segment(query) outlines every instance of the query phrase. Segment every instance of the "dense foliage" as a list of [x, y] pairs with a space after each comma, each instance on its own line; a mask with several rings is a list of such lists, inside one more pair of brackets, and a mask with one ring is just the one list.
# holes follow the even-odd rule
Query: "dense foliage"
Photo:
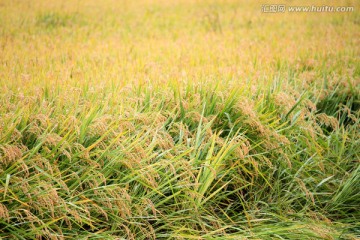
[[[240, 1], [94, 1], [3, 1], [0, 7], [0, 238], [33, 239], [310, 239], [357, 239], [360, 235], [360, 130], [360, 63], [360, 17], [358, 9], [352, 13], [305, 13], [261, 14], [261, 3]], [[358, 1], [346, 1], [354, 6], [359, 7]], [[292, 1], [301, 4], [311, 1]]]

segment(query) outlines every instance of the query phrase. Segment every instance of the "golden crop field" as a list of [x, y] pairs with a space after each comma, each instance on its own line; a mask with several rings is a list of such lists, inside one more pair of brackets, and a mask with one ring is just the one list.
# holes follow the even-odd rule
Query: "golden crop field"
[[216, 0], [62, 0], [58, 1], [0, 0], [0, 239], [360, 239], [360, 2], [356, 0], [339, 1], [281, 0], [274, 1]]

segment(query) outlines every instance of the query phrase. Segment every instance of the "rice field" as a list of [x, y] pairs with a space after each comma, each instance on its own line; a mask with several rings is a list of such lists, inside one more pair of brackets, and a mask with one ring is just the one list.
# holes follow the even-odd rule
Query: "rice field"
[[[0, 239], [347, 239], [360, 239], [360, 4], [358, 0], [316, 1], [175, 0], [99, 1], [92, 0], [58, 1], [0, 0]], [[353, 12], [300, 12], [262, 13], [264, 4], [352, 6]]]

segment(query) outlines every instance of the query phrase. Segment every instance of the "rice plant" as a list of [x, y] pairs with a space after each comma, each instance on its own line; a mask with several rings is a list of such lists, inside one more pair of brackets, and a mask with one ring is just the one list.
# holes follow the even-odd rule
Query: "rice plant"
[[[0, 0], [0, 239], [356, 239], [360, 238], [360, 127], [359, 3], [355, 1], [336, 1], [337, 6], [355, 6], [355, 11], [344, 13], [289, 13], [269, 14], [261, 13], [262, 3], [241, 0], [211, 1], [110, 1], [20, 1]], [[291, 1], [293, 5], [312, 5], [312, 1]]]

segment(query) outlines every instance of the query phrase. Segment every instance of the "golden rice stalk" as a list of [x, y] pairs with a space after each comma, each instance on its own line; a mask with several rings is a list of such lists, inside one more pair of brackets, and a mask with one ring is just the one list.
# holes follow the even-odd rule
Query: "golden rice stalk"
[[0, 218], [5, 219], [8, 223], [10, 219], [8, 210], [6, 206], [1, 203], [0, 204]]
[[324, 113], [321, 113], [317, 115], [317, 118], [320, 123], [326, 125], [326, 126], [330, 126], [334, 129], [338, 129], [339, 127], [339, 123], [337, 119], [331, 116], [329, 116]]
[[0, 155], [1, 163], [5, 165], [12, 163], [19, 159], [23, 156], [23, 152], [21, 148], [19, 146], [13, 145], [4, 145], [0, 146]]

